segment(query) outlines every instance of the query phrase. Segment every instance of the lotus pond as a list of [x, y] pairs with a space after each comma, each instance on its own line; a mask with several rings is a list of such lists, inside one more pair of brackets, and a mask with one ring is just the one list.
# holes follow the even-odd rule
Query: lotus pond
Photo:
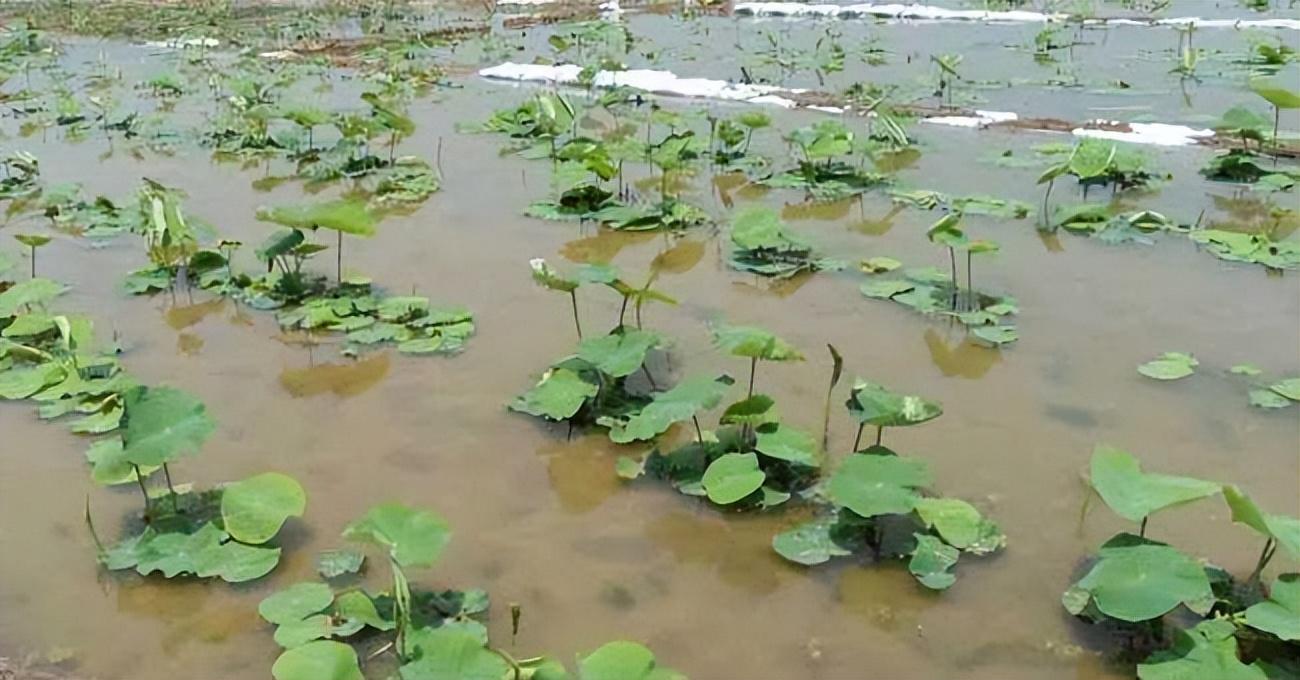
[[1300, 677], [1300, 12], [1285, 0], [942, 0], [921, 5], [686, 2], [153, 2], [50, 0], [0, 6], [0, 678], [370, 680], [913, 679], [1276, 679]]

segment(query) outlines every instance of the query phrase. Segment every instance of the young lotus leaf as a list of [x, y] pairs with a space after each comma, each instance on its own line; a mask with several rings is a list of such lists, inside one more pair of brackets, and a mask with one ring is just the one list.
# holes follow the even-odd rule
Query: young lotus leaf
[[824, 563], [835, 557], [852, 555], [853, 550], [861, 541], [836, 531], [842, 526], [839, 518], [833, 515], [804, 523], [774, 536], [772, 542], [773, 549], [784, 558], [796, 563], [811, 566]]
[[580, 286], [580, 280], [562, 276], [548, 265], [544, 259], [536, 258], [529, 261], [534, 281], [547, 289], [568, 293], [572, 292]]
[[13, 316], [23, 308], [35, 305], [41, 305], [63, 293], [67, 289], [63, 285], [47, 279], [39, 278], [33, 278], [13, 285], [0, 293], [0, 318]]
[[398, 503], [389, 503], [373, 507], [365, 516], [349, 525], [343, 532], [343, 537], [348, 540], [365, 542], [387, 548], [392, 559], [401, 567], [428, 567], [434, 564], [451, 538], [450, 528], [443, 518], [429, 511], [410, 508]]
[[1199, 363], [1194, 357], [1188, 354], [1177, 352], [1166, 352], [1156, 359], [1138, 366], [1138, 372], [1145, 376], [1159, 380], [1176, 380], [1192, 375], [1195, 368]]
[[123, 433], [124, 457], [133, 464], [140, 466], [158, 466], [188, 454], [197, 453], [214, 429], [215, 425], [202, 402], [188, 393], [172, 388], [135, 387], [124, 396]]
[[882, 385], [857, 378], [846, 405], [850, 413], [858, 422], [879, 427], [893, 427], [918, 425], [942, 415], [943, 411], [941, 405], [918, 396], [898, 394], [889, 390]]
[[1237, 641], [1234, 636], [1236, 628], [1228, 621], [1221, 618], [1202, 622], [1189, 631], [1176, 630], [1173, 649], [1157, 651], [1136, 668], [1139, 680], [1252, 680], [1266, 680], [1270, 677], [1256, 662], [1246, 666], [1239, 658]]
[[227, 532], [238, 541], [255, 545], [264, 543], [274, 537], [289, 517], [301, 517], [306, 509], [306, 493], [294, 478], [278, 473], [264, 473], [227, 486], [224, 490], [221, 503], [222, 520]]
[[759, 468], [757, 456], [753, 453], [728, 453], [713, 461], [705, 471], [701, 482], [706, 494], [711, 501], [720, 505], [726, 505], [737, 502], [758, 490], [766, 479], [765, 473]]
[[631, 641], [616, 641], [608, 643], [586, 656], [578, 659], [578, 680], [686, 680], [685, 676], [675, 671], [657, 666], [654, 654], [644, 646]]
[[275, 680], [364, 680], [355, 650], [349, 645], [332, 641], [314, 641], [299, 647], [287, 650], [277, 659], [272, 668], [272, 673]]
[[650, 439], [666, 431], [672, 424], [690, 419], [700, 411], [716, 407], [727, 390], [735, 381], [725, 375], [718, 378], [698, 377], [686, 380], [669, 390], [655, 394], [652, 402], [625, 422], [612, 423], [609, 435], [614, 443], [625, 443]]
[[720, 324], [711, 327], [714, 344], [718, 349], [734, 356], [772, 361], [801, 361], [805, 358], [797, 349], [778, 337], [763, 329], [755, 327]]
[[930, 535], [917, 533], [913, 535], [916, 540], [916, 546], [909, 563], [909, 570], [922, 585], [933, 590], [944, 590], [955, 583], [956, 577], [949, 571], [958, 561], [959, 553], [957, 549]]
[[1267, 514], [1258, 507], [1249, 496], [1233, 485], [1226, 485], [1221, 489], [1231, 512], [1232, 521], [1245, 524], [1267, 538], [1272, 538], [1296, 559], [1300, 559], [1300, 519], [1288, 516]]
[[958, 227], [962, 216], [960, 212], [953, 212], [945, 215], [933, 224], [927, 231], [926, 235], [931, 242], [949, 247], [959, 247], [967, 242], [965, 235]]
[[293, 585], [266, 598], [258, 605], [258, 612], [262, 618], [273, 624], [284, 624], [302, 620], [314, 614], [318, 614], [328, 608], [334, 601], [334, 594], [327, 584], [305, 582]]
[[1251, 606], [1245, 611], [1246, 622], [1249, 626], [1272, 634], [1285, 641], [1300, 641], [1300, 574], [1292, 574], [1281, 575], [1273, 583], [1269, 593], [1269, 599]]
[[509, 406], [512, 410], [557, 421], [565, 420], [575, 415], [589, 398], [594, 397], [599, 391], [598, 386], [585, 381], [575, 372], [566, 368], [555, 368], [548, 371], [538, 383], [527, 392], [515, 399]]
[[628, 376], [641, 368], [649, 351], [663, 342], [662, 336], [651, 331], [633, 330], [625, 330], [604, 336], [584, 340], [579, 344], [578, 353], [579, 358], [590, 363], [604, 373], [616, 378]]
[[1062, 602], [1070, 613], [1080, 615], [1091, 601], [1102, 614], [1122, 621], [1141, 622], [1162, 616], [1182, 604], [1198, 614], [1206, 614], [1215, 601], [1204, 567], [1194, 559], [1165, 544], [1125, 533], [1113, 537], [1100, 548], [1098, 561], [1089, 572], [1063, 595]]
[[821, 463], [821, 452], [816, 440], [812, 435], [787, 425], [776, 423], [767, 423], [756, 428], [756, 440], [755, 451], [769, 457], [809, 467], [819, 467]]
[[951, 546], [965, 551], [978, 552], [989, 542], [999, 547], [1005, 538], [995, 523], [983, 517], [979, 511], [967, 502], [959, 499], [943, 498], [923, 498], [916, 503], [916, 511], [927, 527], [935, 529], [943, 540]]
[[400, 668], [401, 680], [501, 680], [509, 675], [510, 667], [502, 656], [486, 648], [482, 640], [474, 634], [459, 629], [448, 627], [431, 628], [425, 627], [410, 633], [408, 644], [417, 651], [414, 659]]
[[1194, 501], [1218, 493], [1221, 487], [1216, 483], [1185, 477], [1144, 473], [1138, 460], [1127, 452], [1104, 445], [1098, 445], [1094, 450], [1090, 466], [1092, 486], [1114, 512], [1129, 521], [1140, 522], [1153, 513], [1166, 508]]
[[301, 230], [322, 228], [358, 236], [368, 237], [375, 233], [376, 220], [363, 201], [343, 199], [321, 203], [260, 208], [257, 213], [258, 220], [271, 222], [293, 229]]
[[829, 482], [829, 495], [833, 502], [845, 507], [864, 518], [887, 514], [904, 514], [912, 511], [921, 497], [918, 490], [931, 482], [931, 475], [925, 462], [886, 454], [855, 454], [845, 460]]

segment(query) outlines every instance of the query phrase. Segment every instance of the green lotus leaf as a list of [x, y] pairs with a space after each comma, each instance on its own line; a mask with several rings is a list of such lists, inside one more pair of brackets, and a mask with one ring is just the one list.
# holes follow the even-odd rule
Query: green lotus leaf
[[879, 427], [911, 426], [923, 423], [942, 415], [943, 411], [939, 404], [918, 396], [898, 394], [889, 390], [884, 386], [857, 378], [846, 405], [851, 414], [858, 422]]
[[734, 503], [750, 495], [761, 487], [766, 478], [765, 474], [759, 467], [756, 453], [728, 453], [714, 460], [705, 471], [702, 480], [702, 485], [709, 499], [716, 504], [723, 505]]
[[745, 399], [735, 402], [727, 407], [720, 419], [721, 424], [729, 424], [757, 426], [778, 421], [779, 415], [775, 407], [775, 402], [771, 397], [761, 394], [756, 394]]
[[1220, 618], [1202, 622], [1189, 631], [1176, 629], [1173, 649], [1158, 651], [1137, 667], [1138, 680], [1267, 680], [1268, 676], [1257, 663], [1243, 664], [1239, 659], [1237, 642], [1233, 635], [1236, 628], [1229, 622]]
[[365, 561], [365, 554], [354, 550], [343, 549], [324, 551], [317, 557], [317, 572], [322, 578], [331, 579], [359, 572]]
[[398, 503], [389, 503], [373, 507], [365, 516], [349, 525], [343, 532], [344, 539], [371, 543], [388, 549], [393, 560], [403, 567], [429, 567], [435, 563], [451, 538], [451, 531], [445, 520], [432, 512], [410, 508]]
[[10, 324], [0, 333], [0, 337], [11, 338], [27, 337], [40, 335], [55, 328], [54, 317], [39, 313], [32, 313], [28, 314], [20, 314], [14, 318]]
[[1116, 156], [1117, 148], [1115, 144], [1085, 137], [1074, 150], [1069, 161], [1069, 171], [1081, 180], [1085, 180], [1101, 176], [1107, 172]]
[[1192, 375], [1195, 368], [1199, 363], [1194, 357], [1186, 353], [1174, 352], [1166, 352], [1156, 359], [1145, 363], [1138, 366], [1138, 372], [1147, 377], [1159, 380], [1176, 380]]
[[65, 369], [56, 363], [51, 362], [24, 368], [11, 368], [7, 370], [0, 370], [0, 398], [9, 399], [22, 399], [30, 397], [50, 386], [59, 383], [66, 375]]
[[1280, 109], [1293, 109], [1300, 108], [1300, 93], [1288, 89], [1274, 81], [1263, 79], [1252, 79], [1249, 84], [1251, 90], [1274, 106]]
[[992, 345], [997, 346], [1017, 341], [1019, 337], [1018, 332], [1015, 326], [1007, 325], [980, 325], [971, 329], [972, 334], [978, 338]]
[[1246, 623], [1252, 627], [1272, 634], [1283, 640], [1290, 641], [1300, 641], [1300, 574], [1283, 574], [1274, 581], [1269, 592], [1269, 599], [1251, 606], [1245, 611]]
[[663, 342], [662, 336], [650, 331], [626, 330], [622, 332], [584, 340], [580, 343], [577, 354], [579, 358], [593, 365], [599, 370], [615, 378], [624, 377], [633, 373], [641, 368], [649, 351]]
[[913, 535], [916, 540], [916, 545], [909, 562], [909, 570], [922, 585], [933, 590], [944, 590], [955, 583], [956, 577], [949, 571], [958, 561], [959, 551], [933, 536], [918, 533]]
[[871, 274], [882, 273], [895, 270], [903, 265], [899, 260], [885, 256], [877, 256], [862, 260], [860, 264], [860, 268], [863, 272]]
[[1097, 445], [1094, 450], [1091, 462], [1091, 485], [1115, 513], [1130, 521], [1139, 522], [1151, 514], [1163, 509], [1201, 499], [1219, 492], [1220, 484], [1187, 477], [1143, 473], [1138, 460], [1127, 452], [1104, 445]]
[[501, 680], [507, 676], [510, 667], [503, 658], [485, 647], [483, 641], [472, 633], [445, 626], [437, 628], [423, 628], [413, 631], [408, 637], [408, 645], [415, 649], [414, 659], [400, 668], [400, 677], [404, 680]]
[[124, 395], [123, 434], [124, 456], [130, 463], [141, 466], [158, 466], [176, 459], [184, 455], [197, 453], [214, 429], [215, 425], [202, 402], [185, 392], [172, 388], [135, 387]]
[[577, 289], [582, 284], [579, 279], [562, 276], [548, 265], [544, 259], [538, 258], [529, 261], [534, 281], [545, 288], [561, 292], [570, 293]]
[[1269, 385], [1269, 389], [1278, 394], [1292, 401], [1300, 401], [1300, 378], [1292, 378]]
[[272, 668], [272, 673], [275, 680], [364, 680], [355, 650], [349, 645], [332, 641], [316, 641], [286, 651], [277, 659]]
[[675, 671], [657, 666], [654, 654], [644, 646], [631, 641], [616, 641], [605, 644], [587, 656], [578, 658], [578, 680], [686, 680], [685, 676]]
[[303, 620], [309, 616], [325, 611], [334, 601], [334, 595], [329, 586], [321, 583], [304, 582], [296, 584], [275, 593], [262, 600], [258, 607], [258, 612], [263, 619], [273, 624], [283, 624]]
[[281, 648], [289, 649], [300, 647], [313, 641], [331, 637], [334, 633], [335, 629], [330, 616], [323, 614], [317, 614], [298, 620], [289, 621], [278, 626], [273, 635], [274, 640]]
[[515, 399], [509, 406], [513, 410], [558, 421], [568, 419], [577, 413], [588, 399], [594, 397], [599, 391], [598, 386], [585, 381], [575, 372], [566, 368], [555, 368], [548, 371], [538, 383], [527, 392]]
[[860, 287], [860, 292], [869, 298], [882, 299], [890, 299], [897, 295], [916, 289], [916, 284], [906, 280], [890, 279], [874, 279], [864, 282]]
[[866, 519], [885, 514], [904, 514], [912, 511], [920, 499], [919, 489], [931, 483], [930, 471], [924, 461], [902, 458], [894, 455], [874, 454], [855, 454], [845, 460], [829, 482], [829, 494], [832, 501]]
[[839, 524], [838, 517], [830, 516], [810, 521], [778, 534], [772, 539], [772, 546], [775, 551], [787, 560], [809, 566], [825, 563], [834, 557], [851, 555], [853, 551], [841, 541], [837, 541], [836, 529]]
[[926, 233], [927, 237], [931, 242], [948, 247], [957, 247], [966, 243], [966, 237], [963, 231], [958, 227], [962, 216], [960, 212], [952, 212], [943, 216], [930, 227]]
[[982, 516], [975, 507], [963, 500], [948, 498], [923, 498], [916, 503], [916, 511], [927, 527], [935, 529], [943, 540], [954, 547], [965, 550], [978, 546], [992, 535], [1000, 535], [1000, 530], [991, 522]]
[[805, 358], [799, 351], [789, 344], [766, 330], [756, 327], [719, 324], [711, 328], [715, 347], [734, 356], [772, 361], [801, 361]]
[[236, 540], [253, 545], [264, 543], [275, 536], [288, 518], [302, 516], [306, 508], [306, 494], [300, 484], [293, 478], [280, 473], [264, 473], [226, 486], [222, 495], [221, 510], [224, 527]]
[[1102, 614], [1122, 621], [1139, 622], [1160, 617], [1182, 604], [1201, 615], [1207, 613], [1215, 600], [1204, 567], [1192, 558], [1167, 545], [1130, 534], [1119, 534], [1100, 547], [1098, 563], [1061, 598], [1071, 614], [1080, 614], [1090, 600]]
[[1249, 496], [1233, 485], [1225, 485], [1222, 490], [1225, 499], [1231, 511], [1232, 521], [1247, 525], [1265, 537], [1273, 539], [1296, 559], [1300, 559], [1300, 519], [1288, 516], [1267, 514], [1258, 507]]
[[691, 419], [700, 411], [716, 407], [727, 390], [735, 381], [725, 375], [718, 378], [698, 377], [685, 380], [671, 389], [654, 395], [653, 401], [625, 422], [617, 422], [612, 425], [609, 433], [610, 439], [616, 443], [625, 443], [650, 439], [664, 432], [675, 423]]
[[38, 248], [47, 244], [53, 239], [50, 236], [34, 234], [15, 234], [14, 239], [20, 243], [31, 248]]
[[63, 285], [45, 278], [35, 278], [17, 283], [0, 293], [0, 318], [13, 316], [24, 307], [39, 306], [63, 293], [67, 289]]
[[271, 222], [293, 229], [313, 229], [322, 228], [358, 236], [369, 237], [375, 233], [376, 220], [364, 201], [345, 199], [318, 203], [261, 208], [256, 212], [259, 220]]
[[[92, 465], [92, 479], [98, 484], [109, 486], [136, 482], [136, 468], [126, 460], [120, 437], [112, 437], [95, 441], [86, 452], [87, 461]], [[152, 466], [140, 467], [141, 474], [146, 478], [160, 468]]]
[[819, 467], [821, 463], [821, 451], [817, 441], [813, 436], [801, 430], [780, 423], [767, 423], [756, 428], [756, 440], [755, 451], [769, 457], [809, 467]]
[[380, 614], [374, 602], [369, 596], [362, 592], [354, 590], [339, 595], [335, 609], [338, 616], [347, 621], [353, 621], [383, 631], [392, 630], [395, 626], [394, 622]]
[[195, 554], [194, 574], [201, 578], [218, 577], [229, 583], [240, 583], [258, 579], [272, 571], [278, 563], [281, 555], [281, 549], [247, 545], [231, 540], [218, 545], [211, 543], [210, 539], [205, 541], [202, 549]]
[[1274, 409], [1285, 408], [1291, 405], [1293, 401], [1269, 389], [1253, 389], [1248, 392], [1248, 401], [1251, 406], [1262, 408]]

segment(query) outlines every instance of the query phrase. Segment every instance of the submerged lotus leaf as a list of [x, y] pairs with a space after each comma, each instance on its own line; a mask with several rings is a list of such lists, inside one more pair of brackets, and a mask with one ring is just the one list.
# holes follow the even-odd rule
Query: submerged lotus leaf
[[532, 415], [558, 421], [568, 419], [577, 413], [588, 399], [595, 396], [599, 390], [598, 386], [585, 381], [575, 372], [566, 368], [555, 368], [548, 371], [534, 387], [514, 400], [510, 405], [511, 409]]
[[1145, 376], [1159, 380], [1175, 380], [1192, 375], [1199, 362], [1189, 354], [1177, 352], [1166, 352], [1156, 359], [1139, 365], [1138, 372]]
[[136, 387], [126, 393], [124, 398], [123, 431], [124, 457], [133, 464], [141, 466], [158, 466], [185, 455], [197, 453], [214, 429], [215, 425], [202, 402], [188, 393], [172, 388]]
[[616, 443], [625, 443], [650, 439], [666, 431], [672, 424], [692, 418], [699, 411], [716, 407], [727, 390], [735, 382], [728, 376], [710, 378], [702, 376], [686, 380], [669, 390], [655, 394], [652, 402], [624, 423], [619, 422], [612, 425], [609, 433], [610, 439]]
[[349, 525], [342, 534], [345, 539], [366, 542], [388, 548], [391, 558], [403, 567], [428, 567], [434, 564], [451, 538], [450, 528], [443, 518], [429, 511], [410, 508], [399, 503], [389, 503], [373, 507], [365, 516]]
[[503, 657], [485, 647], [483, 642], [477, 635], [452, 627], [420, 628], [409, 634], [407, 644], [415, 650], [414, 659], [400, 668], [400, 677], [404, 680], [501, 680], [507, 676], [510, 667]]
[[302, 620], [314, 614], [322, 612], [334, 602], [334, 595], [329, 586], [321, 583], [304, 582], [296, 584], [273, 594], [262, 600], [258, 607], [258, 612], [264, 620], [274, 624], [284, 624]]
[[1253, 389], [1248, 392], [1248, 400], [1250, 405], [1255, 407], [1272, 409], [1285, 408], [1291, 405], [1291, 400], [1271, 390], [1265, 389]]
[[778, 534], [772, 538], [772, 548], [784, 558], [796, 563], [810, 566], [824, 563], [835, 557], [852, 555], [852, 550], [837, 541], [836, 531], [839, 521], [834, 515], [810, 521]]
[[1063, 596], [1062, 600], [1071, 614], [1080, 614], [1090, 599], [1102, 614], [1122, 621], [1139, 622], [1160, 617], [1182, 604], [1201, 615], [1207, 612], [1215, 600], [1204, 567], [1192, 558], [1167, 545], [1130, 534], [1118, 534], [1101, 547], [1098, 560], [1091, 570]]
[[67, 289], [63, 285], [45, 278], [35, 278], [17, 283], [0, 293], [0, 318], [13, 316], [23, 308], [33, 305], [41, 305], [63, 293]]
[[772, 361], [801, 361], [805, 358], [798, 350], [783, 340], [763, 329], [749, 326], [736, 326], [724, 324], [719, 324], [712, 327], [713, 343], [718, 349], [734, 356]]
[[923, 498], [916, 503], [916, 511], [928, 528], [934, 528], [945, 542], [963, 551], [977, 546], [991, 534], [1000, 535], [1000, 531], [989, 520], [985, 519], [975, 507], [963, 500], [948, 498]]
[[604, 336], [583, 340], [579, 345], [577, 354], [579, 358], [590, 363], [599, 370], [615, 378], [624, 377], [633, 373], [641, 368], [649, 351], [663, 342], [662, 336], [655, 332], [638, 330], [626, 330]]
[[1269, 389], [1278, 394], [1292, 401], [1300, 401], [1300, 378], [1292, 378], [1269, 385]]
[[816, 439], [811, 435], [799, 429], [778, 423], [768, 423], [757, 428], [755, 450], [759, 453], [769, 457], [808, 467], [818, 467], [821, 463], [821, 451]]
[[1094, 448], [1090, 469], [1092, 486], [1115, 513], [1130, 521], [1140, 522], [1149, 515], [1162, 509], [1198, 500], [1219, 492], [1220, 484], [1187, 477], [1143, 473], [1138, 459], [1126, 452], [1103, 444]]
[[332, 641], [315, 641], [286, 651], [277, 659], [272, 668], [272, 673], [275, 680], [364, 680], [355, 650], [349, 645]]
[[1202, 622], [1190, 630], [1176, 629], [1174, 645], [1171, 649], [1157, 651], [1137, 667], [1137, 677], [1142, 680], [1267, 680], [1268, 676], [1258, 663], [1244, 664], [1239, 657], [1234, 625], [1222, 618]]
[[1272, 538], [1295, 559], [1300, 559], [1300, 519], [1288, 516], [1267, 514], [1258, 507], [1249, 496], [1233, 485], [1227, 485], [1222, 488], [1224, 497], [1231, 510], [1232, 521], [1245, 524], [1267, 538]]
[[319, 203], [261, 208], [256, 212], [259, 220], [271, 222], [293, 229], [313, 229], [322, 228], [358, 236], [368, 237], [375, 233], [376, 220], [363, 201], [347, 199]]
[[1283, 640], [1290, 641], [1300, 641], [1300, 574], [1283, 574], [1275, 580], [1270, 588], [1268, 600], [1253, 605], [1245, 611], [1246, 623], [1252, 627], [1272, 634]]
[[345, 549], [324, 551], [317, 558], [317, 572], [322, 578], [331, 579], [359, 572], [365, 561], [365, 555], [357, 551]]
[[578, 680], [685, 680], [685, 676], [666, 668], [658, 667], [653, 653], [647, 648], [637, 643], [628, 641], [615, 641], [604, 645], [585, 657], [580, 657], [578, 661]]
[[714, 460], [705, 471], [701, 482], [705, 492], [711, 501], [720, 505], [726, 505], [737, 502], [758, 490], [766, 479], [765, 473], [759, 468], [757, 456], [753, 453], [728, 453]]
[[288, 518], [302, 516], [306, 508], [306, 494], [301, 485], [292, 477], [279, 473], [264, 473], [227, 486], [224, 490], [221, 503], [221, 514], [226, 531], [237, 540], [251, 545], [264, 543], [275, 536]]
[[959, 554], [957, 549], [932, 536], [918, 533], [914, 535], [916, 545], [909, 562], [909, 570], [922, 585], [933, 590], [944, 590], [955, 583], [956, 577], [949, 570], [958, 562]]
[[942, 415], [943, 411], [939, 404], [914, 395], [904, 395], [893, 392], [882, 385], [857, 378], [846, 405], [851, 414], [858, 422], [879, 427], [911, 426], [923, 423]]
[[904, 514], [912, 511], [920, 499], [919, 489], [931, 483], [931, 476], [926, 462], [885, 454], [855, 454], [845, 460], [829, 482], [829, 494], [832, 501], [865, 518], [888, 514]]

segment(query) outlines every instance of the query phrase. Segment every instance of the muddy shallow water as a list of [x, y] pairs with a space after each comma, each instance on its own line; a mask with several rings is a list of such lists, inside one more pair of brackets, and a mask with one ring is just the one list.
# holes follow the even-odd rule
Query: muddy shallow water
[[[101, 534], [139, 504], [131, 489], [97, 490], [86, 473], [84, 440], [39, 420], [28, 403], [0, 403], [0, 651], [69, 649], [81, 674], [107, 679], [265, 678], [278, 650], [255, 611], [260, 597], [313, 575], [316, 552], [341, 545], [339, 530], [377, 501], [397, 500], [437, 510], [455, 527], [451, 546], [437, 568], [414, 576], [420, 583], [488, 589], [493, 598], [492, 635], [510, 640], [509, 601], [524, 609], [515, 651], [572, 657], [617, 636], [646, 642], [662, 662], [700, 679], [1128, 678], [1132, 670], [1106, 663], [1103, 642], [1065, 613], [1058, 601], [1083, 557], [1124, 524], [1095, 504], [1080, 524], [1088, 457], [1098, 441], [1131, 450], [1151, 469], [1237, 483], [1275, 513], [1300, 511], [1300, 425], [1294, 408], [1273, 412], [1248, 407], [1243, 384], [1223, 374], [1228, 365], [1250, 362], [1277, 376], [1300, 370], [1300, 278], [1219, 261], [1178, 235], [1157, 236], [1155, 245], [1112, 245], [1067, 234], [1042, 238], [1029, 221], [968, 216], [967, 232], [999, 241], [1003, 251], [975, 270], [981, 286], [1017, 297], [1021, 340], [999, 351], [971, 344], [962, 329], [861, 295], [853, 269], [776, 284], [728, 270], [726, 233], [700, 227], [679, 235], [619, 233], [523, 217], [522, 209], [548, 191], [549, 164], [500, 155], [500, 138], [459, 134], [454, 126], [517, 103], [530, 89], [465, 78], [410, 107], [419, 130], [400, 148], [430, 158], [441, 145], [443, 188], [412, 215], [384, 220], [378, 238], [348, 242], [345, 262], [391, 292], [412, 292], [473, 309], [478, 332], [456, 358], [417, 358], [381, 350], [354, 361], [281, 335], [272, 316], [200, 293], [130, 298], [119, 289], [124, 273], [147, 263], [134, 236], [97, 246], [65, 236], [41, 251], [41, 275], [72, 285], [61, 306], [94, 317], [101, 335], [116, 331], [129, 349], [123, 364], [141, 382], [173, 385], [202, 397], [219, 426], [203, 454], [178, 466], [184, 477], [206, 485], [273, 469], [296, 476], [309, 492], [308, 514], [283, 533], [284, 559], [271, 577], [243, 586], [104, 575], [82, 520], [87, 496]], [[657, 256], [665, 263], [659, 288], [683, 304], [646, 308], [646, 323], [676, 339], [661, 377], [747, 371], [747, 365], [711, 349], [705, 323], [719, 318], [769, 327], [810, 356], [805, 364], [759, 366], [758, 387], [775, 397], [787, 420], [815, 432], [820, 421], [831, 342], [845, 356], [846, 372], [942, 401], [946, 414], [926, 426], [887, 432], [888, 445], [931, 462], [939, 490], [973, 501], [999, 521], [1010, 539], [1006, 552], [961, 562], [957, 585], [941, 595], [922, 590], [900, 564], [844, 561], [811, 570], [786, 563], [768, 547], [772, 534], [798, 521], [798, 513], [725, 514], [646, 479], [625, 485], [613, 473], [620, 449], [598, 433], [573, 436], [503, 407], [575, 340], [566, 300], [531, 283], [528, 260], [612, 261], [638, 280]], [[144, 175], [188, 191], [187, 211], [216, 225], [223, 236], [257, 243], [267, 229], [253, 217], [256, 206], [302, 198], [297, 181], [259, 192], [251, 185], [268, 170], [211, 163], [202, 148], [136, 160], [96, 138], [77, 144], [18, 135], [8, 120], [0, 147], [35, 152], [48, 182], [84, 182], [88, 194], [128, 195]], [[687, 196], [717, 216], [752, 202], [773, 205], [828, 255], [850, 261], [879, 254], [943, 267], [945, 256], [923, 238], [935, 215], [913, 208], [896, 210], [882, 193], [828, 205], [806, 206], [796, 193], [741, 187], [734, 176], [697, 176]], [[897, 175], [900, 186], [982, 194], [1038, 202], [1037, 169], [996, 168], [979, 159], [1069, 137], [917, 125], [921, 157]], [[1175, 177], [1156, 191], [1123, 197], [1132, 206], [1241, 226], [1241, 209], [1260, 197], [1206, 181], [1195, 172], [1213, 152], [1199, 148], [1147, 148], [1149, 161]], [[1250, 569], [1259, 546], [1216, 499], [1158, 515], [1152, 534], [1241, 574]], [[1083, 95], [1027, 87], [1003, 92], [995, 108], [1081, 118], [1091, 115]], [[1165, 384], [1140, 377], [1134, 366], [1171, 349], [1195, 353], [1203, 367], [1193, 380]], [[1220, 81], [1214, 103], [1183, 110], [1174, 94], [1142, 102], [1172, 120], [1214, 115], [1252, 95]], [[132, 72], [169, 56], [140, 48], [74, 42], [67, 59], [74, 64], [105, 48]], [[617, 298], [582, 289], [583, 323], [600, 330], [617, 319]], [[831, 450], [837, 458], [850, 448], [854, 430], [841, 410], [843, 382], [833, 411]], [[631, 17], [632, 28], [671, 45], [670, 19]], [[822, 118], [822, 113], [772, 111], [782, 132]], [[914, 27], [872, 27], [902, 45]], [[781, 158], [784, 146], [770, 133], [759, 150]], [[1279, 204], [1300, 207], [1294, 194], [1280, 194]], [[728, 114], [738, 107], [695, 103]], [[706, 19], [729, 32], [732, 19]]]

